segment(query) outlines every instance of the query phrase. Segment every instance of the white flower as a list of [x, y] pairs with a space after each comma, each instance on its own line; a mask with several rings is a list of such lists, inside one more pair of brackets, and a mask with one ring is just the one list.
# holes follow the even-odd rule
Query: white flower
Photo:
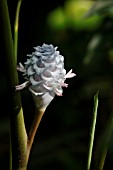
[[68, 87], [68, 84], [65, 83], [66, 78], [71, 78], [75, 76], [77, 74], [72, 73], [72, 68], [66, 75], [66, 71], [64, 68], [64, 57], [59, 53], [61, 52], [57, 51], [57, 47], [55, 47], [52, 45], [42, 44], [44, 45], [40, 46], [34, 47], [35, 51], [30, 55], [26, 55], [30, 57], [25, 63], [25, 66], [23, 66], [20, 62], [18, 67], [17, 65], [17, 70], [18, 70], [24, 73], [24, 75], [27, 80], [27, 81], [20, 85], [18, 85], [16, 86], [16, 90], [20, 90], [29, 85], [29, 90], [36, 96], [41, 96], [47, 93], [53, 96], [56, 94], [59, 96], [62, 96], [63, 91], [62, 87]]

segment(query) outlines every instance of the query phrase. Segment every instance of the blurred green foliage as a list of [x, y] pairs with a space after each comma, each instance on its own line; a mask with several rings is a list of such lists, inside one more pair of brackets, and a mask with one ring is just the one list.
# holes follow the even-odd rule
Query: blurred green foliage
[[59, 29], [76, 29], [81, 30], [86, 29], [88, 30], [97, 28], [101, 23], [102, 21], [102, 17], [100, 16], [94, 15], [90, 17], [86, 18], [85, 17], [86, 12], [88, 12], [91, 7], [92, 7], [95, 2], [93, 1], [85, 1], [71, 0], [69, 1], [70, 0], [66, 1], [63, 8], [59, 7], [51, 12], [50, 13], [48, 17], [48, 22], [52, 29], [58, 30]]
[[[87, 162], [88, 146], [90, 131], [91, 121], [93, 110], [93, 98], [96, 92], [99, 90], [99, 105], [95, 138], [94, 143], [93, 157], [91, 166], [91, 170], [96, 169], [96, 165], [98, 164], [99, 154], [104, 135], [110, 115], [113, 109], [113, 22], [112, 3], [106, 3], [102, 6], [96, 1], [89, 1], [65, 0], [59, 1], [55, 0], [41, 1], [40, 4], [35, 0], [23, 0], [20, 14], [19, 33], [19, 41], [18, 62], [25, 62], [27, 54], [32, 52], [34, 46], [41, 45], [44, 43], [50, 43], [58, 47], [58, 49], [65, 58], [65, 67], [68, 71], [72, 68], [77, 75], [74, 79], [68, 80], [69, 85], [68, 89], [64, 89], [63, 97], [56, 97], [49, 106], [43, 118], [36, 136], [33, 147], [28, 168], [28, 170], [56, 170], [60, 169], [71, 170], [85, 170]], [[8, 132], [7, 120], [9, 119], [8, 114], [8, 109], [6, 108], [7, 92], [5, 73], [3, 66], [1, 66], [1, 85], [0, 89], [1, 99], [1, 109], [4, 109], [4, 115], [0, 114], [0, 121], [3, 122], [0, 126], [0, 148], [2, 148], [0, 154], [1, 165], [2, 169], [8, 169], [4, 163], [7, 159], [8, 163]], [[22, 100], [26, 123], [26, 127], [28, 130], [32, 120], [32, 115], [34, 115], [34, 105], [31, 95], [27, 89], [22, 91]], [[112, 150], [113, 137], [111, 137], [107, 155], [105, 162], [104, 170], [112, 170], [113, 162], [112, 158], [113, 156], [113, 148]], [[12, 4], [8, 1], [12, 27], [13, 31], [13, 20], [15, 12], [11, 5]], [[20, 82], [23, 82], [23, 77], [19, 74]], [[100, 4], [106, 1], [99, 1]]]

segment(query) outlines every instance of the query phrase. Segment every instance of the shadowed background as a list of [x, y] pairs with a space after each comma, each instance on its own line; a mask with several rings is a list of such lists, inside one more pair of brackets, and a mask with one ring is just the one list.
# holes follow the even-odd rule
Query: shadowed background
[[[69, 85], [68, 89], [64, 89], [63, 96], [61, 97], [56, 96], [55, 98], [48, 107], [44, 115], [36, 135], [32, 150], [28, 168], [28, 170], [56, 170], [60, 169], [71, 170], [85, 170], [86, 168], [88, 152], [88, 146], [90, 131], [91, 121], [93, 110], [93, 98], [98, 89], [99, 91], [99, 106], [98, 111], [96, 131], [94, 145], [92, 165], [93, 170], [95, 167], [95, 163], [97, 162], [99, 149], [102, 141], [102, 137], [106, 128], [106, 125], [113, 107], [113, 30], [113, 13], [109, 10], [112, 6], [107, 7], [103, 10], [93, 9], [95, 14], [88, 17], [90, 18], [85, 18], [85, 15], [90, 9], [94, 3], [93, 1], [61, 0], [50, 0], [46, 1], [28, 0], [23, 0], [20, 12], [19, 29], [18, 60], [18, 62], [24, 63], [28, 59], [26, 55], [32, 53], [34, 46], [41, 45], [44, 43], [51, 44], [58, 47], [58, 49], [65, 58], [65, 68], [68, 72], [72, 68], [77, 75], [75, 78], [66, 80]], [[1, 78], [0, 85], [0, 105], [1, 109], [0, 118], [0, 157], [1, 169], [6, 170], [8, 169], [9, 157], [9, 114], [7, 104], [7, 83], [3, 61], [1, 58], [0, 77]], [[30, 93], [27, 88], [21, 92], [27, 132], [29, 130], [34, 114], [34, 104]], [[113, 153], [112, 144], [113, 140], [111, 139], [105, 164], [104, 170], [111, 170], [113, 165], [112, 156], [113, 158]], [[9, 13], [10, 15], [12, 30], [13, 31], [14, 20], [17, 2], [8, 0]], [[20, 72], [19, 77], [20, 83], [24, 82], [24, 78]]]

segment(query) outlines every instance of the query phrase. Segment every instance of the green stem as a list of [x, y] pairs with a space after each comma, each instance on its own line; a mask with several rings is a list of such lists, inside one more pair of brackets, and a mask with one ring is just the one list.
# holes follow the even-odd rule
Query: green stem
[[96, 122], [97, 115], [98, 101], [98, 91], [97, 93], [94, 97], [94, 102], [93, 117], [92, 121], [93, 120], [92, 122], [90, 136], [89, 151], [88, 155], [87, 170], [90, 170], [91, 162], [92, 154], [94, 139], [95, 130]]
[[11, 124], [12, 144], [12, 166], [14, 170], [16, 169], [20, 170], [22, 168], [26, 170], [27, 165], [26, 161], [27, 151], [27, 137], [24, 123], [23, 122], [24, 120], [22, 108], [19, 109], [21, 110], [17, 113], [18, 114], [14, 116], [13, 114], [11, 117], [11, 121], [10, 119]]
[[16, 14], [15, 18], [14, 29], [14, 46], [15, 60], [16, 64], [17, 62], [17, 53], [18, 49], [17, 51], [18, 45], [18, 32], [19, 18], [20, 9], [22, 1], [23, 0], [19, 0], [17, 4]]
[[[10, 113], [10, 120], [11, 134], [12, 154], [12, 170], [15, 170], [26, 169], [26, 158], [27, 140], [27, 136], [24, 122], [23, 113], [20, 94], [19, 92], [15, 92], [15, 86], [19, 83], [18, 79], [18, 75], [16, 69], [16, 65], [14, 52], [12, 36], [11, 31], [10, 20], [8, 12], [7, 0], [0, 0], [0, 16], [1, 28], [0, 26], [1, 32], [1, 37], [2, 47], [0, 53], [1, 53], [0, 56], [4, 57], [3, 58], [6, 72], [8, 88], [8, 99], [9, 97], [8, 103], [5, 104], [8, 105]], [[7, 98], [6, 101], [7, 103]]]

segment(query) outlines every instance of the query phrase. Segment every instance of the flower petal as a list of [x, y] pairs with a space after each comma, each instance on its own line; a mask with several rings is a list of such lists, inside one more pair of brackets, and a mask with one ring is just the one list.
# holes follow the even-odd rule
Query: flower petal
[[19, 85], [15, 86], [16, 90], [16, 91], [21, 90], [29, 85], [31, 83], [28, 81], [25, 82]]
[[19, 66], [17, 64], [17, 70], [21, 72], [25, 73], [26, 71], [25, 67], [23, 66], [21, 62], [20, 61]]
[[64, 78], [66, 79], [67, 78], [71, 78], [77, 75], [74, 73], [72, 73], [72, 68], [65, 76]]

